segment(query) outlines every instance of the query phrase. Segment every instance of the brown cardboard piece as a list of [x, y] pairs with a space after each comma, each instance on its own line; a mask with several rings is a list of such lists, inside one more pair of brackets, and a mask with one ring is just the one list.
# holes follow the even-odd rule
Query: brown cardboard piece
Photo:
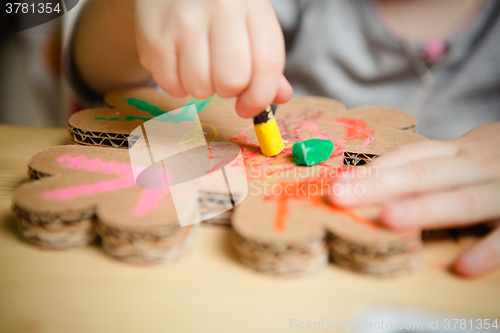
[[150, 112], [142, 111], [126, 102], [131, 99], [146, 101], [151, 105], [157, 107], [159, 111], [170, 111], [198, 101], [189, 97], [182, 99], [173, 98], [166, 94], [150, 88], [134, 88], [114, 91], [107, 94], [104, 100], [105, 106], [101, 108], [86, 109], [76, 113], [69, 118], [68, 125], [68, 129], [71, 141], [75, 144], [104, 147], [121, 148], [128, 149], [127, 141], [129, 134], [136, 128], [148, 120], [155, 117]]
[[[416, 118], [398, 109], [379, 107], [365, 107], [347, 110], [338, 102], [324, 98], [307, 97], [299, 98], [278, 107], [277, 117], [287, 148], [296, 141], [312, 138], [331, 139], [336, 145], [330, 159], [313, 167], [299, 167], [294, 165], [287, 150], [276, 158], [283, 158], [283, 163], [273, 164], [268, 162], [267, 174], [271, 176], [252, 186], [248, 198], [236, 209], [232, 219], [234, 233], [233, 242], [243, 263], [249, 267], [268, 274], [293, 276], [309, 274], [326, 265], [326, 247], [332, 261], [346, 268], [367, 274], [381, 276], [394, 276], [408, 274], [418, 267], [421, 244], [420, 231], [398, 232], [387, 230], [379, 225], [378, 220], [380, 210], [375, 208], [351, 211], [332, 206], [326, 202], [324, 195], [331, 192], [335, 179], [342, 171], [342, 166], [354, 166], [363, 164], [393, 148], [402, 144], [425, 139], [415, 133]], [[290, 194], [283, 194], [288, 189]], [[294, 132], [300, 134], [294, 137]]]
[[[317, 181], [322, 179], [330, 183], [337, 175], [342, 165], [350, 166], [361, 165], [399, 145], [425, 139], [414, 133], [417, 119], [406, 112], [393, 108], [369, 106], [347, 110], [341, 103], [327, 98], [315, 97], [300, 97], [278, 107], [277, 119], [286, 147], [278, 156], [270, 158], [261, 154], [251, 120], [239, 118], [234, 111], [235, 99], [222, 99], [214, 97], [201, 108], [199, 115], [207, 141], [233, 142], [239, 145], [245, 159], [248, 180], [256, 188], [263, 188], [263, 181], [285, 185], [291, 181]], [[310, 273], [324, 266], [327, 261], [327, 247], [333, 261], [351, 269], [375, 275], [398, 275], [407, 273], [415, 269], [420, 246], [419, 232], [412, 232], [404, 235], [380, 228], [372, 228], [354, 221], [368, 219], [376, 221], [376, 214], [364, 217], [363, 212], [340, 214], [332, 212], [332, 208], [319, 195], [312, 200], [286, 199], [289, 211], [286, 221], [287, 228], [285, 233], [277, 233], [272, 227], [276, 216], [280, 214], [279, 207], [280, 197], [274, 198], [250, 194], [233, 215], [234, 243], [243, 262], [250, 267], [269, 273], [285, 275], [300, 275]], [[68, 126], [73, 143], [125, 148], [124, 144], [132, 130], [154, 116], [128, 103], [130, 97], [143, 100], [163, 111], [175, 109], [193, 101], [189, 98], [177, 100], [152, 89], [140, 88], [112, 92], [105, 97], [106, 108], [85, 110], [71, 117]], [[334, 151], [328, 160], [313, 167], [301, 167], [294, 164], [291, 155], [291, 147], [295, 142], [312, 138], [331, 139], [335, 145]], [[226, 224], [229, 212], [219, 217], [219, 223]], [[82, 139], [81, 133], [98, 138], [93, 140]], [[119, 135], [122, 141], [113, 141]]]
[[[15, 192], [12, 200], [14, 211], [18, 218], [18, 226], [23, 239], [42, 248], [61, 249], [84, 246], [94, 241], [99, 233], [106, 253], [120, 260], [146, 264], [171, 261], [182, 255], [193, 241], [194, 226], [181, 228], [168, 190], [155, 190], [138, 188], [135, 183], [127, 151], [93, 147], [71, 146], [60, 146], [44, 150], [33, 156], [28, 165], [32, 178], [42, 178], [20, 186]], [[197, 202], [193, 202], [193, 209], [182, 213], [194, 216]]]
[[[418, 267], [421, 247], [420, 232], [416, 230], [401, 232], [391, 231], [384, 228], [378, 222], [380, 209], [375, 207], [355, 210], [345, 210], [331, 205], [321, 196], [327, 193], [312, 195], [309, 199], [291, 196], [277, 196], [266, 192], [279, 192], [277, 189], [295, 191], [294, 186], [305, 184], [303, 190], [307, 193], [307, 186], [314, 183], [277, 182], [270, 183], [266, 191], [262, 183], [256, 186], [262, 192], [249, 195], [245, 201], [235, 209], [232, 226], [234, 231], [233, 242], [242, 262], [251, 268], [264, 273], [274, 275], [299, 276], [313, 273], [326, 266], [329, 254], [331, 261], [346, 268], [366, 274], [381, 276], [395, 276], [409, 274]], [[283, 228], [278, 227], [280, 214], [285, 216]]]

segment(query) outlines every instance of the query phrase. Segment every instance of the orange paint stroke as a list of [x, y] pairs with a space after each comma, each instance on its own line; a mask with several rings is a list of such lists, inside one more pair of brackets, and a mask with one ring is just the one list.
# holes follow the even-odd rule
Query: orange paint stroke
[[276, 212], [275, 213], [274, 224], [274, 228], [277, 232], [282, 234], [286, 233], [287, 226], [286, 221], [289, 215], [288, 198], [284, 196], [280, 196], [278, 199]]
[[342, 207], [336, 206], [330, 203], [325, 203], [325, 206], [330, 210], [338, 214], [342, 214], [347, 216], [348, 217], [352, 220], [367, 227], [374, 229], [381, 229], [382, 227], [378, 224], [374, 222], [371, 220], [361, 217], [353, 212], [354, 211]]
[[[308, 179], [304, 181], [289, 182], [281, 182], [273, 184], [273, 186], [277, 184], [282, 187], [279, 195], [270, 194], [264, 197], [264, 201], [277, 201], [277, 207], [273, 222], [273, 227], [276, 232], [282, 234], [286, 232], [287, 228], [286, 221], [289, 215], [289, 205], [289, 200], [306, 201], [316, 208], [325, 208], [335, 214], [341, 214], [347, 216], [353, 221], [373, 229], [380, 229], [381, 226], [370, 220], [359, 216], [349, 209], [333, 205], [326, 200], [323, 194], [327, 187], [332, 186], [334, 179], [327, 180], [323, 179]], [[315, 192], [311, 193], [310, 188], [314, 185]]]

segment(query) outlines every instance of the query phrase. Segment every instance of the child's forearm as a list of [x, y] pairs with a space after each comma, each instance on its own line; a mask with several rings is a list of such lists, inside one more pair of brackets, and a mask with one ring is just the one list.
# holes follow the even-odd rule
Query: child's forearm
[[151, 74], [140, 64], [135, 39], [133, 23], [126, 6], [126, 0], [89, 0], [81, 13], [74, 37], [73, 56], [79, 73], [90, 89], [99, 94], [104, 94], [110, 90], [125, 87], [152, 84]]

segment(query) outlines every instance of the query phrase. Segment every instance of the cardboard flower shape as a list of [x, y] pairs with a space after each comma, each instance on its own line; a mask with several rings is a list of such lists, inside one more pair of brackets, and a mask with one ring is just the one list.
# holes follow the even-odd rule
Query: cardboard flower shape
[[[352, 166], [364, 164], [398, 145], [425, 139], [414, 133], [416, 120], [412, 115], [396, 109], [380, 107], [365, 107], [348, 110], [340, 103], [325, 98], [309, 97], [296, 99], [278, 108], [277, 118], [285, 140], [289, 143], [312, 138], [329, 139], [335, 143], [335, 148], [329, 160], [312, 167], [302, 167], [294, 166], [288, 152], [283, 152], [282, 163], [269, 165], [265, 174], [267, 178], [250, 182], [250, 191], [246, 200], [236, 209], [232, 219], [234, 233], [233, 242], [242, 262], [249, 267], [265, 273], [283, 275], [302, 275], [314, 272], [325, 266], [330, 258], [333, 262], [349, 269], [372, 275], [391, 276], [407, 274], [415, 270], [418, 265], [421, 243], [419, 231], [397, 232], [385, 229], [377, 222], [381, 210], [376, 207], [353, 211], [333, 206], [325, 199], [326, 194], [336, 193], [335, 179], [346, 172], [376, 172], [376, 169], [358, 169]], [[240, 135], [239, 140], [247, 140]]]
[[[179, 220], [189, 221], [197, 219], [199, 214], [198, 196], [187, 192], [183, 199], [183, 210], [175, 209], [170, 188], [165, 186], [158, 189], [140, 188], [141, 182], [134, 177], [134, 169], [141, 166], [131, 165], [127, 150], [77, 146], [60, 146], [41, 151], [33, 156], [28, 164], [29, 176], [35, 181], [21, 185], [15, 192], [13, 198], [13, 209], [18, 218], [18, 225], [22, 238], [28, 242], [44, 248], [64, 249], [84, 246], [94, 241], [99, 234], [106, 253], [120, 260], [137, 263], [158, 263], [167, 262], [179, 257], [188, 249], [194, 238], [195, 225], [180, 226]], [[226, 165], [227, 143], [212, 147], [213, 162], [219, 165]], [[201, 191], [205, 188], [219, 190], [211, 181], [199, 176], [197, 183], [190, 186], [193, 192]], [[170, 173], [171, 169], [162, 168], [157, 170], [161, 175]], [[207, 174], [214, 170], [210, 165]]]

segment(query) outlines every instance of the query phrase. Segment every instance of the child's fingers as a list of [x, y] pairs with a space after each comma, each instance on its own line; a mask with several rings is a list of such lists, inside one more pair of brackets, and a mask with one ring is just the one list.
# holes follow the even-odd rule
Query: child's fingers
[[454, 264], [454, 270], [459, 274], [468, 277], [478, 277], [487, 273], [488, 272], [500, 267], [500, 228], [497, 227], [487, 236], [462, 254]]
[[500, 216], [500, 206], [497, 201], [500, 196], [500, 181], [495, 181], [490, 183], [460, 188], [455, 190], [444, 192], [427, 194], [407, 199], [394, 203], [386, 205], [383, 209], [382, 216], [382, 222], [389, 227], [396, 229], [409, 229], [416, 228], [421, 229], [444, 228], [453, 226], [468, 225], [494, 219]]
[[274, 100], [274, 103], [278, 104], [282, 104], [288, 101], [292, 98], [293, 94], [293, 89], [291, 85], [284, 75], [282, 75], [279, 82], [278, 86], [278, 90]]
[[208, 30], [203, 23], [190, 22], [184, 24], [180, 28], [182, 32], [177, 42], [179, 49], [179, 65], [180, 78], [182, 85], [187, 92], [195, 98], [204, 99], [214, 95], [214, 90], [212, 84], [210, 68], [210, 49], [208, 37]]
[[210, 30], [210, 36], [212, 80], [216, 93], [220, 96], [226, 98], [239, 96], [248, 85], [251, 77], [251, 58], [250, 43], [247, 30], [244, 10], [238, 6], [232, 6], [228, 5], [218, 9]]
[[458, 151], [458, 145], [452, 141], [435, 141], [425, 140], [400, 146], [379, 157], [372, 162], [371, 165], [376, 166], [381, 169], [384, 168], [393, 168], [407, 164], [416, 161], [433, 158], [442, 157], [450, 157], [456, 155]]
[[[477, 161], [467, 156], [443, 157], [421, 160], [398, 167], [387, 169], [377, 169], [375, 164], [364, 174], [372, 176], [366, 178], [342, 179], [337, 183], [346, 189], [333, 199], [335, 203], [345, 206], [352, 206], [382, 204], [410, 195], [433, 191], [441, 191], [493, 180], [497, 178], [496, 174], [500, 165], [493, 161], [489, 163], [483, 163], [479, 171]], [[356, 187], [359, 191], [353, 192], [348, 189]], [[353, 174], [365, 175], [360, 171]]]
[[236, 107], [239, 115], [247, 118], [252, 117], [274, 101], [277, 91], [279, 81], [283, 73], [285, 58], [284, 44], [283, 35], [271, 4], [267, 1], [259, 1], [249, 8], [248, 26], [252, 51], [252, 76], [250, 84], [237, 101]]
[[176, 41], [177, 23], [172, 14], [164, 19], [159, 19], [159, 13], [165, 14], [173, 12], [165, 3], [158, 2], [154, 11], [143, 3], [132, 2], [134, 14], [135, 41], [140, 63], [145, 69], [151, 73], [155, 82], [165, 91], [175, 97], [181, 98], [186, 96], [187, 92], [182, 85], [179, 75], [178, 51], [179, 51]]
[[[154, 81], [165, 91], [174, 97], [179, 98], [187, 97], [187, 92], [183, 87], [179, 78], [177, 54], [173, 41], [170, 42], [166, 40], [164, 46], [154, 62], [153, 67], [150, 71], [152, 73]], [[166, 46], [170, 44], [172, 46]]]

